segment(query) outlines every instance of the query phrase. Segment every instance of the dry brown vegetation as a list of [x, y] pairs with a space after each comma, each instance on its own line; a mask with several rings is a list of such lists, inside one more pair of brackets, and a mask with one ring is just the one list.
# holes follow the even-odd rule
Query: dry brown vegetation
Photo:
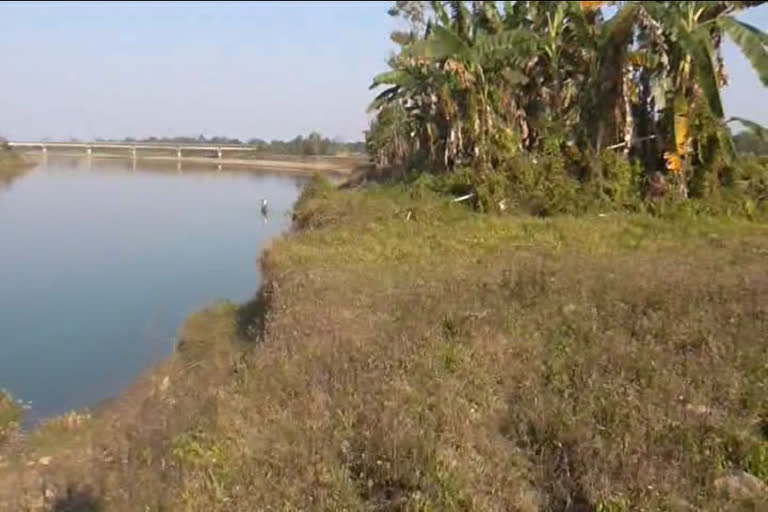
[[483, 215], [433, 197], [412, 198], [400, 189], [340, 191], [315, 181], [298, 204], [295, 219], [299, 231], [274, 243], [262, 260], [268, 280], [257, 299], [243, 306], [223, 304], [189, 318], [175, 356], [142, 379], [125, 396], [94, 416], [59, 419], [11, 445], [0, 473], [0, 510], [346, 510], [395, 511], [490, 510], [623, 512], [633, 510], [766, 510], [765, 496], [724, 496], [714, 483], [726, 471], [742, 471], [768, 480], [768, 227], [744, 221], [707, 218], [658, 219], [626, 215], [541, 219]]

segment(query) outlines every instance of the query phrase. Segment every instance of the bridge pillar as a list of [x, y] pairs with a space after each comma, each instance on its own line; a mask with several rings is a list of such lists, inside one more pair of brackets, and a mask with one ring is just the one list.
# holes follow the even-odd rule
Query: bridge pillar
[[86, 151], [87, 155], [90, 156], [92, 155], [92, 148], [91, 146], [87, 146]]
[[177, 159], [179, 159], [179, 161], [182, 157], [182, 153], [181, 148], [177, 148]]
[[133, 160], [136, 160], [137, 156], [137, 150], [135, 146], [131, 148], [131, 155]]
[[222, 149], [220, 148], [217, 149], [218, 159], [221, 160], [222, 158]]
[[43, 145], [44, 146], [41, 146], [42, 151], [45, 155], [47, 152], [47, 147]]

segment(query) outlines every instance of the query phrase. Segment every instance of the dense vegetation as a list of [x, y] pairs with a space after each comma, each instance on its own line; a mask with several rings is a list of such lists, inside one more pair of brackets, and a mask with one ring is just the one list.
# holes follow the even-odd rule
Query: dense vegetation
[[717, 210], [725, 198], [752, 211], [767, 198], [768, 172], [765, 161], [746, 160], [735, 151], [728, 124], [736, 120], [763, 140], [766, 131], [748, 120], [725, 117], [719, 91], [729, 82], [720, 51], [724, 38], [730, 38], [750, 61], [762, 83], [768, 85], [768, 35], [734, 17], [740, 11], [763, 2], [718, 1], [714, 2], [505, 2], [501, 10], [496, 2], [398, 1], [390, 14], [405, 17], [410, 29], [391, 34], [401, 49], [390, 61], [391, 70], [375, 77], [372, 87], [386, 86], [370, 107], [377, 113], [366, 137], [369, 150], [381, 167], [393, 169], [400, 175], [410, 171], [453, 174], [449, 184], [477, 192], [482, 206], [489, 208], [510, 202], [541, 212], [577, 211], [592, 203], [625, 207], [651, 197], [694, 198]]
[[737, 134], [733, 137], [734, 143], [737, 150], [742, 153], [763, 156], [768, 156], [768, 139], [764, 137], [761, 137], [754, 133], [746, 131], [744, 131]]
[[180, 136], [176, 137], [149, 137], [141, 139], [127, 137], [121, 142], [163, 143], [185, 144], [236, 145], [246, 144], [257, 148], [265, 153], [297, 155], [337, 155], [347, 153], [360, 153], [365, 151], [365, 142], [346, 142], [326, 137], [316, 132], [311, 132], [307, 137], [300, 135], [288, 141], [274, 140], [269, 142], [256, 138], [244, 142], [239, 139], [218, 136], [208, 137], [201, 135], [197, 137]]
[[12, 398], [8, 393], [1, 389], [0, 390], [0, 444], [4, 443], [11, 435], [13, 435], [18, 427], [21, 416], [21, 408]]

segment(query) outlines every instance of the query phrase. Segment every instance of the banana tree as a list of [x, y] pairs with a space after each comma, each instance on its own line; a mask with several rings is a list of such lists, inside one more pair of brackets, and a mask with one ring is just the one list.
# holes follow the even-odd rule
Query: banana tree
[[[719, 89], [726, 83], [719, 47], [723, 35], [727, 35], [746, 56], [763, 84], [768, 86], [768, 36], [758, 29], [736, 19], [732, 14], [751, 2], [716, 2], [690, 1], [686, 2], [640, 2], [639, 8], [654, 22], [645, 24], [644, 29], [656, 32], [647, 40], [662, 39], [664, 44], [664, 54], [654, 79], [661, 93], [667, 144], [665, 155], [668, 170], [676, 177], [681, 197], [687, 197], [690, 169], [696, 156], [702, 157], [701, 144], [708, 139], [715, 139], [719, 147], [718, 153], [727, 162], [731, 162], [735, 155], [729, 132], [725, 128], [725, 116]], [[713, 162], [700, 162], [707, 165]]]
[[[440, 2], [432, 2], [434, 17], [428, 24], [428, 30], [423, 39], [405, 44], [395, 61], [401, 68], [376, 76], [372, 86], [389, 85], [371, 105], [375, 109], [393, 101], [400, 101], [408, 106], [421, 105], [412, 112], [425, 120], [424, 127], [431, 151], [435, 144], [441, 153], [442, 166], [449, 168], [461, 161], [476, 161], [486, 156], [492, 131], [503, 121], [500, 110], [504, 99], [498, 94], [500, 89], [526, 79], [509, 67], [515, 61], [511, 53], [534, 50], [528, 42], [534, 37], [530, 32], [504, 30], [500, 14], [492, 4], [475, 3], [471, 11], [464, 2], [448, 2], [448, 9]], [[412, 79], [418, 75], [414, 70], [420, 70], [419, 80]]]

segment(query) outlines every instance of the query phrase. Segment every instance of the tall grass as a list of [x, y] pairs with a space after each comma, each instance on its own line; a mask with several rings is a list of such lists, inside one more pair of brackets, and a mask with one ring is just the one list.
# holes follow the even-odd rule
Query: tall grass
[[4, 442], [13, 434], [17, 431], [21, 417], [21, 409], [11, 395], [4, 390], [0, 390], [0, 445]]

